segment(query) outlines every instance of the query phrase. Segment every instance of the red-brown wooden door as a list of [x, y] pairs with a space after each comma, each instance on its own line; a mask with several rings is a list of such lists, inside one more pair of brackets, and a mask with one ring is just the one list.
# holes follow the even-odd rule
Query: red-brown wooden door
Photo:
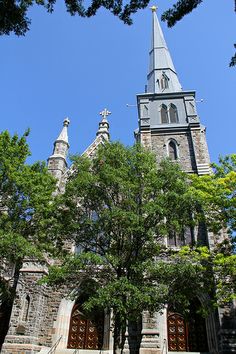
[[94, 350], [102, 348], [103, 340], [104, 319], [102, 315], [97, 313], [93, 317], [89, 318], [83, 314], [79, 305], [75, 305], [72, 311], [70, 323], [69, 335], [68, 342], [68, 348], [79, 349], [92, 349]]
[[169, 351], [188, 351], [188, 344], [187, 327], [184, 319], [183, 316], [177, 313], [170, 313], [169, 312], [167, 321], [168, 335], [168, 343]]
[[202, 352], [208, 352], [208, 346], [207, 335], [206, 331], [205, 320], [198, 311], [198, 305], [197, 300], [195, 303], [191, 304], [190, 309], [188, 322], [181, 314], [169, 311], [167, 319], [168, 341], [168, 347], [169, 351], [179, 351]]

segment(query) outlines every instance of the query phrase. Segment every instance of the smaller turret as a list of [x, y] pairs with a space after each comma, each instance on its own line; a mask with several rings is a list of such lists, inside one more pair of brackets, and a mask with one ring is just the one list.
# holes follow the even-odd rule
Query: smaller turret
[[91, 158], [93, 157], [96, 152], [97, 149], [100, 144], [103, 144], [110, 141], [109, 126], [108, 119], [107, 121], [107, 116], [111, 114], [111, 112], [110, 112], [105, 108], [100, 114], [102, 117], [101, 121], [99, 122], [99, 126], [97, 131], [95, 140], [90, 145], [84, 152], [83, 155], [88, 157]]
[[68, 138], [68, 126], [70, 122], [68, 118], [65, 118], [63, 122], [63, 127], [61, 132], [58, 137], [54, 143], [54, 146], [53, 153], [48, 159], [48, 169], [55, 178], [57, 178], [60, 183], [60, 181], [62, 176], [66, 170], [67, 166], [67, 164], [66, 159], [69, 147]]
[[99, 123], [99, 128], [96, 135], [98, 136], [102, 135], [105, 139], [105, 140], [109, 141], [110, 136], [109, 131], [109, 124], [107, 118], [107, 116], [111, 114], [111, 112], [109, 112], [106, 108], [99, 114], [102, 116], [102, 120]]

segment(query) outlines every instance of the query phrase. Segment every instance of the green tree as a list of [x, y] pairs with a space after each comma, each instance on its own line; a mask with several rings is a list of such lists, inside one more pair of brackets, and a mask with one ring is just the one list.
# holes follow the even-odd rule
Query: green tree
[[[168, 27], [172, 27], [180, 20], [186, 15], [196, 8], [202, 3], [203, 3], [203, 0], [178, 0], [171, 8], [165, 11], [162, 15], [162, 20], [167, 22]], [[236, 64], [236, 52], [232, 57], [230, 61], [229, 66], [235, 66]], [[234, 10], [236, 13], [236, 0], [234, 0]], [[236, 44], [234, 44], [235, 49], [236, 48]]]
[[[1, 311], [6, 322], [9, 320], [10, 313], [16, 290], [23, 261], [26, 257], [36, 258], [40, 261], [44, 260], [45, 252], [49, 252], [50, 248], [50, 241], [46, 239], [43, 230], [50, 209], [52, 205], [52, 194], [55, 189], [55, 180], [48, 172], [44, 163], [36, 163], [32, 165], [27, 165], [26, 160], [30, 154], [29, 148], [26, 139], [28, 132], [19, 138], [17, 135], [12, 136], [6, 131], [0, 134], [0, 260], [0, 299]], [[5, 276], [5, 270], [12, 267], [12, 276]], [[1, 341], [5, 333], [1, 332]], [[5, 322], [4, 331], [8, 330]]]
[[[56, 0], [0, 0], [0, 35], [5, 34], [9, 35], [12, 31], [17, 35], [24, 35], [29, 29], [31, 21], [28, 16], [29, 9], [34, 5], [43, 6], [49, 13], [53, 12]], [[65, 0], [65, 5], [67, 10], [72, 16], [77, 15], [84, 17], [89, 17], [94, 16], [101, 7], [103, 7], [122, 20], [125, 24], [131, 24], [132, 21], [130, 16], [139, 9], [145, 8], [148, 4], [150, 0], [136, 0], [122, 3], [124, 2], [121, 0], [92, 0], [88, 7], [85, 2], [81, 0]]]
[[154, 155], [138, 145], [127, 149], [117, 142], [100, 148], [92, 160], [82, 157], [74, 157], [72, 172], [68, 178], [64, 195], [58, 197], [55, 220], [49, 234], [58, 236], [58, 242], [73, 242], [77, 247], [78, 253], [64, 256], [61, 266], [51, 267], [49, 276], [45, 281], [54, 285], [66, 284], [75, 297], [80, 295], [82, 289], [88, 297], [83, 307], [89, 311], [97, 307], [103, 309], [113, 309], [114, 321], [115, 351], [124, 344], [124, 333], [127, 320], [136, 321], [144, 309], [151, 312], [161, 310], [166, 303], [172, 303], [175, 308], [182, 309], [187, 308], [191, 300], [201, 292], [209, 293], [213, 289], [212, 264], [208, 260], [208, 251], [201, 248], [194, 253], [195, 258], [191, 256], [190, 250], [178, 255], [165, 247], [166, 238], [176, 234], [184, 235], [185, 230], [203, 222], [210, 229], [217, 231], [222, 225], [222, 215], [214, 198], [209, 201], [205, 200], [216, 186], [211, 186], [211, 180], [204, 180], [203, 186], [181, 171], [178, 165], [169, 161], [164, 161], [157, 167]]
[[[56, 0], [0, 0], [0, 35], [8, 35], [12, 32], [19, 36], [24, 35], [29, 29], [31, 21], [28, 15], [29, 8], [34, 5], [43, 6], [51, 14], [54, 10]], [[135, 13], [140, 9], [146, 8], [151, 0], [131, 0], [128, 2], [124, 2], [121, 0], [91, 0], [91, 3], [87, 7], [85, 1], [81, 0], [65, 0], [66, 11], [73, 16], [77, 15], [83, 17], [90, 17], [96, 15], [97, 11], [102, 7], [108, 10], [113, 14], [118, 17], [125, 23], [130, 25], [132, 22], [131, 15]], [[169, 27], [173, 26], [187, 14], [191, 12], [203, 2], [203, 0], [178, 0], [172, 7], [164, 12], [162, 16], [162, 20], [167, 22]], [[229, 64], [231, 66], [236, 66], [236, 52], [232, 57]], [[234, 0], [235, 10], [236, 12], [236, 0]]]

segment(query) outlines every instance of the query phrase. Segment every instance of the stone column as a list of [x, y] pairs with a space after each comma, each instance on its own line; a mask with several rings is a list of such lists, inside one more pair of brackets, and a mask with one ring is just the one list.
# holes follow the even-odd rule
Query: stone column
[[72, 310], [74, 303], [75, 302], [68, 299], [62, 299], [61, 303], [60, 304], [58, 312], [57, 319], [54, 325], [55, 330], [55, 334], [53, 336], [52, 341], [53, 343], [61, 337], [61, 339], [58, 345], [58, 350], [59, 348], [63, 349], [67, 348], [68, 337], [69, 333], [70, 319]]
[[140, 348], [140, 354], [157, 354], [161, 352], [160, 344], [160, 331], [158, 327], [157, 314], [156, 312], [152, 317], [148, 311], [144, 311], [142, 317], [142, 338]]

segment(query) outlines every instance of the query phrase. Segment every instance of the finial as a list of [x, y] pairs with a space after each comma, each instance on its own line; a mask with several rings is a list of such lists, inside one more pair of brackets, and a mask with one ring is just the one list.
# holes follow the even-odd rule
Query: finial
[[105, 108], [102, 112], [98, 113], [102, 116], [102, 120], [107, 120], [107, 116], [111, 114], [112, 113]]
[[63, 126], [69, 127], [68, 126], [70, 123], [70, 121], [68, 117], [66, 117], [63, 122]]
[[158, 8], [158, 7], [154, 5], [149, 8], [153, 11], [151, 12], [156, 12]]

